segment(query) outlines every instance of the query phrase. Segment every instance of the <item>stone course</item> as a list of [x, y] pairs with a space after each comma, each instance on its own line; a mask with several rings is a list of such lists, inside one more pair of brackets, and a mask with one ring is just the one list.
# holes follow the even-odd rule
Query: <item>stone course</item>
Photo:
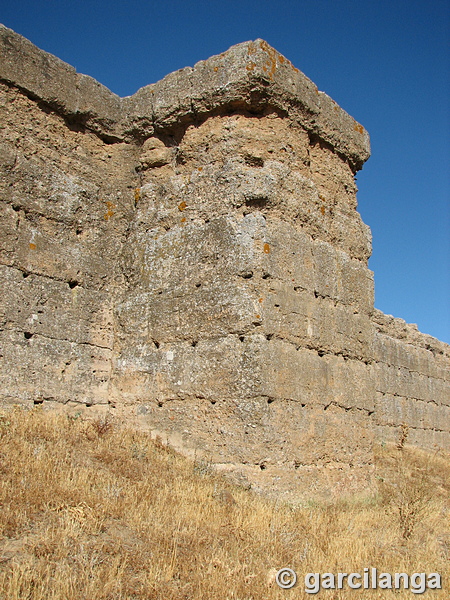
[[366, 265], [371, 252], [371, 233], [358, 214], [354, 176], [370, 155], [368, 132], [264, 40], [242, 43], [219, 55], [174, 73], [124, 99], [0, 25], [0, 278], [3, 293], [0, 304], [0, 396], [3, 403], [107, 407], [137, 420], [187, 454], [206, 457], [233, 476], [267, 492], [345, 493], [371, 487], [374, 442], [397, 440], [401, 426], [408, 425], [409, 441], [423, 447], [450, 447], [450, 347], [418, 331], [416, 327], [374, 310], [373, 275]]

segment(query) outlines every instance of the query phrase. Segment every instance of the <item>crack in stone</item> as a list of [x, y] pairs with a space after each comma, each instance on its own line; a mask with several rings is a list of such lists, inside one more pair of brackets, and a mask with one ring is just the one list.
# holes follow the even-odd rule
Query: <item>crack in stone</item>
[[30, 339], [34, 337], [40, 337], [51, 340], [63, 342], [76, 345], [85, 345], [90, 347], [102, 349], [112, 351], [112, 348], [107, 346], [102, 346], [98, 344], [94, 344], [90, 342], [73, 340], [64, 338], [59, 338], [51, 336], [36, 332], [31, 333], [18, 329], [10, 328], [6, 328], [2, 330], [12, 332], [26, 334], [28, 333]]

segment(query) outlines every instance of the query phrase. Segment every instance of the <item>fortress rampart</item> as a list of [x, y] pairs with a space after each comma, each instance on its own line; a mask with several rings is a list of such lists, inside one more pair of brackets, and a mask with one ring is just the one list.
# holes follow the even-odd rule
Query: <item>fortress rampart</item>
[[409, 442], [425, 447], [450, 447], [450, 347], [373, 308], [373, 275], [366, 265], [371, 252], [371, 233], [358, 214], [354, 175], [371, 154], [366, 131], [286, 59], [262, 40], [240, 44], [220, 55], [173, 73], [123, 99], [7, 28], [0, 25], [0, 170], [0, 274], [2, 294], [0, 309], [0, 394], [2, 403], [106, 405], [139, 414], [153, 431], [165, 434], [174, 445], [205, 456], [266, 490], [292, 489], [299, 479], [313, 491], [325, 481], [339, 491], [352, 491], [370, 482], [374, 441], [396, 441], [401, 425], [409, 427]]

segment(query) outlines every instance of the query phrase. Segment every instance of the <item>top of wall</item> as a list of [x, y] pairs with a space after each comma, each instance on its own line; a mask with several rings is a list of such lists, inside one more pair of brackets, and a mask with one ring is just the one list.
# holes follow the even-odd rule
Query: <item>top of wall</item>
[[430, 351], [436, 354], [444, 356], [448, 360], [450, 360], [450, 346], [447, 344], [430, 335], [420, 332], [416, 324], [408, 323], [402, 319], [387, 315], [375, 308], [372, 316], [372, 320], [378, 333], [382, 334], [401, 341], [407, 344]]
[[158, 132], [174, 130], [178, 127], [201, 121], [209, 115], [229, 110], [246, 110], [258, 115], [269, 109], [279, 111], [330, 145], [347, 159], [356, 172], [370, 156], [369, 136], [365, 129], [343, 110], [326, 94], [318, 90], [315, 84], [280, 54], [261, 39], [242, 43], [232, 47], [226, 52], [170, 74], [160, 81], [140, 89], [133, 96], [121, 98], [89, 76], [78, 74], [74, 68], [52, 55], [39, 49], [25, 38], [0, 23], [0, 79], [18, 87], [35, 100], [43, 102], [72, 122], [81, 124], [107, 141], [142, 140]]

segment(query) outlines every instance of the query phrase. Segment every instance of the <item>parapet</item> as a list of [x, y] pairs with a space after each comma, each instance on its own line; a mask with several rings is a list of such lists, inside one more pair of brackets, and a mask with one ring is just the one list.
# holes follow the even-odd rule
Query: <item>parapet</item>
[[200, 121], [208, 116], [227, 109], [244, 109], [254, 114], [261, 114], [271, 109], [279, 111], [346, 157], [356, 171], [370, 156], [369, 136], [365, 129], [351, 117], [288, 60], [262, 39], [238, 44], [221, 54], [199, 62], [193, 68], [187, 67], [170, 74], [158, 82], [140, 89], [132, 96], [121, 99], [89, 76], [78, 74], [75, 69], [54, 56], [39, 49], [26, 39], [0, 24], [0, 52], [2, 56], [0, 67], [0, 79], [13, 83], [32, 97], [45, 103], [71, 121], [79, 122], [106, 140], [144, 139], [164, 130]]

